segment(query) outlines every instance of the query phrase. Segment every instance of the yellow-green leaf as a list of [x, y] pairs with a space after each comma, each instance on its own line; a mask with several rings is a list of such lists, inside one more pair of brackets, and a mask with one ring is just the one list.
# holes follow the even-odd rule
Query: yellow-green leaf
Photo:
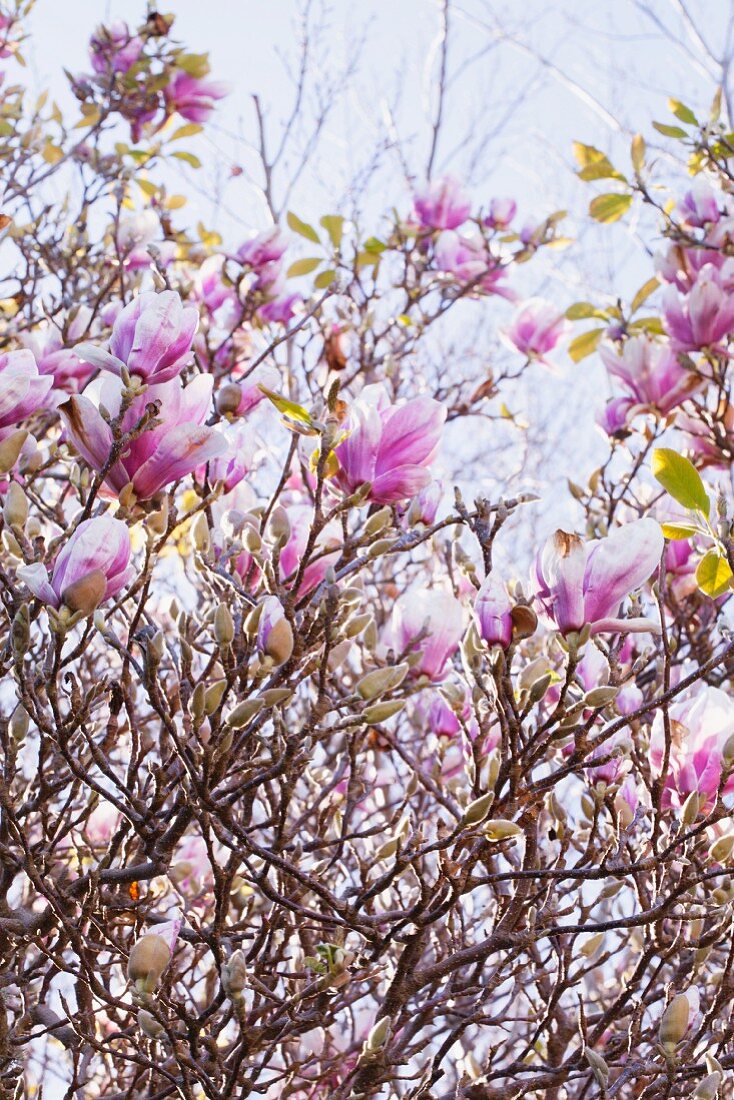
[[710, 511], [710, 501], [701, 477], [691, 462], [681, 454], [669, 448], [658, 448], [653, 451], [652, 462], [652, 472], [654, 477], [675, 500], [685, 508], [701, 512], [708, 518]]
[[318, 234], [314, 227], [305, 222], [291, 211], [287, 212], [287, 224], [293, 231], [315, 243], [321, 243]]
[[321, 258], [317, 257], [310, 257], [297, 260], [291, 264], [286, 273], [286, 277], [295, 277], [309, 274], [317, 268], [322, 262]]
[[608, 318], [607, 313], [597, 307], [592, 303], [585, 301], [580, 301], [573, 304], [567, 308], [565, 315], [568, 320], [579, 320], [595, 318], [605, 320]]
[[661, 527], [665, 538], [671, 540], [686, 540], [696, 534], [699, 529], [694, 525], [676, 521], [677, 522], [662, 523]]
[[632, 201], [632, 195], [621, 193], [608, 193], [594, 197], [589, 207], [589, 213], [594, 220], [604, 223], [611, 223], [620, 219], [630, 208]]
[[624, 180], [624, 176], [613, 166], [605, 154], [594, 147], [575, 142], [573, 146], [574, 155], [579, 165], [578, 176], [585, 181], [591, 181], [606, 178]]
[[726, 559], [716, 550], [712, 549], [706, 553], [699, 563], [696, 572], [696, 580], [701, 590], [710, 597], [715, 598], [721, 595], [732, 587], [732, 571]]
[[673, 98], [668, 98], [668, 107], [675, 116], [681, 121], [689, 125], [697, 125], [697, 120], [695, 115], [692, 110], [679, 101]]
[[264, 386], [260, 384], [259, 388], [278, 410], [281, 414], [311, 427], [312, 423], [311, 417], [307, 410], [300, 405], [278, 394]]
[[657, 131], [665, 136], [679, 139], [688, 137], [687, 131], [682, 128], [654, 121], [653, 126]]
[[173, 151], [172, 156], [188, 163], [192, 168], [197, 169], [201, 167], [201, 160], [194, 154], [187, 151]]
[[174, 141], [197, 135], [203, 130], [203, 126], [196, 123], [189, 123], [178, 127], [168, 140]]
[[319, 273], [314, 281], [314, 285], [316, 289], [325, 289], [333, 283], [336, 277], [337, 272], [333, 269], [328, 269]]
[[570, 357], [576, 364], [593, 353], [597, 347], [605, 330], [604, 328], [598, 328], [582, 333], [571, 341], [568, 347], [568, 352]]
[[657, 277], [653, 276], [638, 290], [633, 299], [631, 305], [631, 312], [635, 313], [647, 299], [660, 285]]
[[646, 150], [646, 144], [642, 135], [638, 133], [634, 135], [631, 145], [631, 159], [633, 167], [636, 173], [640, 173], [644, 166]]
[[320, 225], [326, 229], [332, 244], [335, 249], [339, 248], [343, 237], [344, 219], [341, 215], [324, 215], [320, 220]]

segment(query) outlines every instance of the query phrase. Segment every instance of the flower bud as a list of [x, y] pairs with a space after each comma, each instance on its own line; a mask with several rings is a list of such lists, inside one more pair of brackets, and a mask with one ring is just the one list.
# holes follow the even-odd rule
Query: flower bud
[[374, 670], [361, 677], [355, 688], [362, 698], [368, 701], [383, 695], [396, 688], [402, 683], [408, 671], [407, 663], [396, 665]]
[[19, 744], [24, 740], [29, 728], [29, 716], [25, 708], [22, 704], [18, 704], [11, 717], [9, 723], [9, 730], [14, 743]]
[[659, 1041], [667, 1056], [672, 1055], [677, 1045], [683, 1038], [688, 1027], [690, 1012], [690, 1004], [688, 998], [683, 992], [673, 997], [663, 1013], [659, 1028]]
[[719, 1088], [722, 1082], [722, 1073], [719, 1071], [715, 1071], [703, 1078], [692, 1094], [692, 1100], [716, 1100]]
[[247, 983], [247, 970], [245, 953], [239, 949], [234, 952], [230, 958], [223, 963], [221, 970], [221, 980], [224, 991], [231, 1000], [240, 1000]]
[[13, 620], [11, 631], [12, 648], [14, 659], [18, 662], [22, 661], [27, 651], [30, 644], [30, 620], [28, 608], [27, 604], [22, 604], [19, 608]]
[[372, 515], [365, 524], [365, 535], [372, 536], [377, 534], [392, 523], [393, 515], [392, 509], [388, 506], [384, 506]]
[[11, 482], [7, 490], [3, 510], [3, 516], [6, 523], [11, 527], [15, 526], [23, 528], [28, 517], [29, 503], [25, 493], [20, 485], [16, 482]]
[[292, 655], [294, 644], [293, 632], [290, 622], [286, 619], [284, 610], [279, 600], [274, 596], [268, 596], [263, 602], [263, 608], [258, 621], [257, 641], [258, 647], [262, 653], [269, 657], [278, 665], [284, 664]]
[[145, 1009], [138, 1009], [137, 1017], [139, 1026], [144, 1033], [150, 1038], [155, 1039], [159, 1037], [164, 1031], [163, 1025], [158, 1021], [152, 1013]]
[[383, 1017], [374, 1025], [369, 1034], [365, 1044], [365, 1050], [372, 1052], [379, 1050], [386, 1045], [389, 1040], [391, 1033], [391, 1021], [389, 1017]]
[[500, 841], [523, 834], [523, 829], [515, 822], [504, 819], [490, 819], [485, 825], [483, 830], [486, 837], [491, 841]]
[[373, 704], [365, 708], [362, 714], [363, 719], [370, 724], [377, 724], [385, 721], [399, 712], [405, 707], [405, 700], [391, 700]]
[[200, 681], [196, 686], [189, 700], [188, 708], [195, 725], [200, 725], [203, 720], [205, 712], [205, 697], [206, 689], [204, 683]]
[[234, 622], [231, 614], [228, 608], [225, 604], [220, 603], [217, 608], [214, 619], [214, 630], [216, 639], [219, 645], [223, 647], [230, 646], [234, 638]]
[[711, 846], [708, 852], [709, 858], [718, 863], [723, 863], [729, 860], [734, 848], [734, 834], [728, 834], [717, 839]]
[[154, 933], [147, 933], [137, 940], [130, 951], [127, 968], [127, 976], [140, 992], [152, 993], [158, 984], [171, 959], [171, 952], [167, 943], [162, 937]]
[[210, 549], [211, 543], [211, 539], [207, 517], [204, 512], [201, 512], [194, 521], [191, 528], [191, 536], [193, 544], [196, 550], [201, 553], [205, 553]]
[[609, 1076], [609, 1068], [604, 1058], [593, 1050], [585, 1047], [584, 1054], [586, 1059], [590, 1067], [597, 1082], [602, 1089], [606, 1089]]
[[237, 383], [229, 382], [220, 387], [216, 397], [216, 408], [218, 413], [223, 416], [236, 414], [242, 399], [242, 389]]
[[73, 612], [79, 612], [86, 616], [91, 615], [103, 600], [107, 587], [107, 578], [101, 569], [94, 569], [70, 584], [61, 594], [61, 602]]
[[494, 792], [490, 791], [471, 802], [467, 807], [464, 813], [459, 826], [461, 828], [467, 828], [479, 824], [485, 819], [494, 800]]
[[263, 706], [263, 698], [250, 699], [245, 700], [239, 704], [231, 711], [226, 720], [228, 725], [235, 729], [241, 728], [254, 717]]
[[227, 681], [223, 679], [216, 682], [206, 689], [204, 697], [204, 710], [206, 715], [212, 715], [217, 709], [221, 702], [227, 686]]
[[283, 506], [279, 505], [272, 512], [268, 525], [269, 534], [274, 543], [281, 546], [285, 545], [288, 541], [291, 535], [291, 522], [287, 511]]
[[23, 429], [19, 429], [0, 442], [0, 473], [6, 473], [10, 471], [18, 460], [23, 446], [28, 436], [28, 432]]

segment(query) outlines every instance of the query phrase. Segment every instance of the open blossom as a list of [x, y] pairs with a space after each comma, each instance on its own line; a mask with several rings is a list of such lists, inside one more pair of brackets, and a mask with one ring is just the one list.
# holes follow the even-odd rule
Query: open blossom
[[209, 313], [214, 313], [226, 304], [232, 303], [236, 297], [234, 288], [225, 282], [223, 276], [223, 269], [225, 258], [222, 254], [214, 254], [206, 258], [196, 273], [193, 290], [195, 295], [206, 307]]
[[289, 242], [288, 236], [279, 227], [275, 226], [254, 235], [243, 243], [237, 251], [236, 256], [240, 263], [249, 267], [258, 272], [281, 260], [287, 249]]
[[[685, 698], [675, 702], [670, 707], [670, 723], [672, 738], [667, 774], [663, 776], [664, 788], [662, 798], [662, 805], [681, 807], [691, 793], [697, 792], [702, 800], [698, 811], [705, 813], [712, 809], [721, 778], [723, 764], [722, 751], [727, 741], [734, 733], [734, 703], [724, 691], [716, 687], [700, 684]], [[662, 712], [656, 712], [650, 735], [650, 761], [654, 773], [661, 774], [665, 751], [665, 730]], [[723, 793], [728, 794], [734, 791], [734, 774], [726, 782]]]
[[89, 379], [95, 368], [80, 358], [74, 350], [73, 345], [87, 329], [91, 316], [91, 310], [84, 306], [79, 308], [71, 321], [66, 328], [66, 336], [62, 335], [63, 326], [49, 321], [44, 322], [23, 337], [26, 347], [34, 354], [40, 375], [52, 375], [54, 388], [73, 391], [82, 387]]
[[158, 265], [164, 268], [170, 264], [176, 255], [176, 241], [163, 239], [160, 218], [154, 209], [148, 209], [120, 218], [116, 238], [117, 247], [123, 259], [125, 268], [133, 271], [149, 267], [153, 261], [151, 254], [148, 250], [148, 246], [154, 246]]
[[138, 295], [117, 316], [112, 329], [109, 353], [87, 343], [78, 345], [77, 352], [94, 365], [120, 375], [124, 367], [131, 376], [149, 384], [160, 384], [173, 379], [190, 360], [192, 344], [198, 321], [198, 310], [192, 306], [184, 307], [177, 292], [171, 291], [156, 292], [148, 291]]
[[53, 377], [46, 375], [40, 375], [34, 356], [30, 350], [23, 349], [0, 354], [0, 443], [6, 439], [16, 431], [25, 419], [44, 406], [53, 383]]
[[[244, 424], [234, 424], [226, 427], [221, 433], [226, 443], [227, 450], [210, 460], [208, 466], [208, 477], [211, 484], [222, 483], [226, 494], [234, 489], [251, 470], [256, 446], [256, 441], [252, 431]], [[203, 464], [196, 471], [197, 480], [203, 481], [207, 465]]]
[[544, 361], [546, 355], [555, 348], [564, 335], [568, 327], [562, 310], [550, 302], [540, 299], [531, 299], [524, 304], [515, 317], [512, 323], [505, 331], [504, 335], [507, 341], [519, 351], [528, 357]]
[[107, 73], [126, 73], [140, 57], [143, 49], [143, 40], [138, 36], [132, 34], [127, 24], [122, 21], [117, 21], [107, 26], [99, 26], [91, 37], [89, 48], [90, 58], [94, 72], [100, 75]]
[[686, 225], [696, 228], [701, 228], [710, 223], [718, 222], [721, 216], [719, 205], [720, 195], [707, 180], [700, 177], [695, 179], [679, 205], [680, 212]]
[[508, 227], [513, 220], [517, 211], [517, 206], [514, 200], [507, 198], [496, 198], [491, 200], [488, 215], [485, 219], [485, 223], [489, 228], [498, 229], [503, 229]]
[[[417, 662], [412, 666], [413, 675], [425, 675], [435, 682], [443, 677], [447, 663], [458, 647], [464, 628], [464, 615], [462, 605], [451, 593], [441, 590], [432, 590], [409, 591], [399, 598], [394, 607], [392, 618], [392, 632], [395, 648], [399, 654], [419, 655]], [[418, 641], [421, 634], [426, 635]]]
[[116, 595], [135, 573], [130, 563], [131, 548], [129, 531], [125, 523], [104, 515], [82, 522], [75, 530], [56, 558], [50, 580], [45, 566], [41, 562], [18, 568], [18, 575], [41, 601], [57, 610], [64, 604], [69, 610], [90, 614], [102, 603]]
[[206, 121], [214, 109], [216, 102], [228, 94], [229, 88], [226, 83], [201, 79], [180, 70], [163, 91], [169, 113], [176, 112], [190, 122], [201, 124]]
[[446, 409], [431, 397], [419, 397], [399, 406], [391, 405], [385, 390], [380, 384], [366, 386], [357, 400], [351, 405], [345, 427], [348, 436], [334, 449], [340, 466], [334, 482], [345, 492], [352, 494], [359, 486], [370, 483], [369, 500], [379, 503], [393, 503], [414, 496], [431, 482], [430, 467], [438, 448], [446, 415]]
[[303, 300], [302, 295], [297, 292], [287, 290], [283, 279], [274, 284], [269, 289], [269, 300], [258, 307], [257, 313], [259, 318], [262, 322], [287, 324], [296, 313]]
[[482, 235], [476, 230], [469, 234], [460, 234], [452, 230], [444, 230], [437, 239], [434, 250], [435, 263], [439, 271], [453, 275], [460, 284], [472, 284], [473, 290], [497, 294], [512, 300], [515, 294], [509, 288], [499, 285], [505, 276], [505, 269], [499, 260], [492, 256]]
[[[131, 482], [137, 500], [149, 499], [162, 489], [193, 471], [198, 465], [226, 452], [227, 444], [221, 433], [205, 425], [210, 407], [213, 378], [201, 374], [184, 388], [179, 378], [149, 388], [132, 402], [122, 420], [122, 432], [131, 432], [140, 421], [148, 404], [160, 403], [156, 426], [147, 429], [127, 444], [121, 456], [105, 475], [105, 494], [115, 496]], [[70, 397], [59, 410], [72, 443], [90, 466], [98, 472], [106, 465], [113, 447], [113, 432], [97, 407], [86, 394]], [[122, 386], [117, 379], [109, 378], [100, 390], [100, 404], [114, 417], [120, 410]]]
[[708, 263], [700, 271], [695, 283], [686, 295], [681, 295], [672, 287], [666, 291], [663, 301], [663, 311], [666, 330], [670, 335], [674, 347], [679, 350], [690, 351], [718, 345], [734, 331], [734, 258], [719, 269]]
[[463, 191], [459, 182], [451, 176], [446, 176], [440, 179], [427, 184], [414, 195], [414, 213], [420, 225], [424, 228], [438, 230], [448, 229], [452, 230], [462, 225], [471, 213], [471, 201]]
[[613, 531], [604, 538], [587, 543], [578, 536], [559, 530], [548, 539], [536, 562], [536, 597], [543, 611], [563, 634], [579, 631], [586, 625], [590, 626], [592, 634], [626, 632], [660, 632], [659, 624], [646, 618], [619, 618], [620, 605], [627, 596], [638, 589], [652, 574], [659, 563], [664, 544], [662, 531], [654, 520], [648, 518], [635, 521]]
[[646, 336], [634, 336], [625, 340], [620, 349], [615, 345], [604, 344], [600, 345], [600, 355], [609, 374], [620, 382], [628, 392], [630, 399], [627, 409], [627, 417], [633, 416], [635, 412], [651, 408], [665, 414], [680, 404], [702, 384], [695, 373], [681, 365], [678, 357], [668, 345], [657, 342]]
[[490, 574], [486, 577], [477, 594], [474, 606], [474, 613], [482, 639], [491, 645], [498, 644], [504, 648], [508, 647], [512, 638], [513, 623], [511, 613], [512, 608], [506, 588], [494, 575]]

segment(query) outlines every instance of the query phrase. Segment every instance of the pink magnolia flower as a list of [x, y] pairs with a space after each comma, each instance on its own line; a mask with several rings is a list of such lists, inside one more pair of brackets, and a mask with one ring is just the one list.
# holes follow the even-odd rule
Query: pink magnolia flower
[[446, 415], [446, 409], [431, 397], [419, 397], [399, 406], [390, 405], [386, 391], [380, 384], [365, 386], [360, 396], [351, 406], [345, 426], [347, 436], [334, 450], [340, 466], [334, 482], [346, 493], [351, 493], [366, 483], [370, 484], [369, 500], [379, 503], [392, 503], [409, 498], [427, 486], [431, 480], [429, 467], [437, 452]]
[[440, 480], [433, 480], [428, 485], [412, 498], [403, 515], [403, 522], [409, 527], [420, 523], [426, 526], [431, 526], [435, 521], [438, 509], [443, 498], [444, 489], [443, 484]]
[[164, 95], [168, 112], [172, 113], [176, 112], [190, 122], [201, 124], [208, 119], [215, 107], [216, 102], [228, 94], [229, 86], [223, 82], [209, 81], [192, 76], [180, 70], [164, 90]]
[[441, 179], [428, 183], [414, 195], [414, 213], [421, 227], [433, 230], [455, 229], [463, 224], [471, 213], [471, 201], [463, 191], [459, 182], [451, 176], [446, 176]]
[[233, 302], [236, 296], [233, 287], [225, 283], [222, 274], [225, 258], [221, 253], [207, 257], [201, 265], [196, 275], [194, 283], [194, 294], [206, 307], [209, 313], [216, 313], [222, 306]]
[[434, 258], [438, 270], [453, 275], [460, 284], [472, 284], [472, 288], [478, 292], [494, 293], [513, 300], [515, 296], [513, 291], [500, 285], [500, 281], [505, 277], [506, 272], [500, 261], [491, 255], [484, 239], [478, 231], [467, 234], [460, 234], [452, 230], [444, 230], [437, 239], [434, 250]]
[[[629, 769], [629, 755], [630, 743], [629, 734], [625, 731], [620, 731], [598, 747], [588, 761], [587, 772], [591, 783], [609, 786], [615, 785], [620, 782]], [[604, 759], [604, 763], [595, 764], [594, 761]]]
[[[137, 500], [149, 499], [165, 487], [190, 473], [202, 463], [224, 453], [227, 448], [226, 440], [216, 430], [204, 425], [210, 408], [213, 379], [207, 375], [199, 375], [184, 388], [179, 378], [151, 387], [132, 402], [122, 420], [122, 432], [129, 432], [139, 423], [148, 405], [154, 402], [161, 403], [156, 424], [131, 441], [105, 476], [106, 496], [116, 496], [131, 482]], [[97, 471], [103, 469], [109, 458], [114, 442], [111, 428], [99, 410], [86, 395], [72, 396], [59, 410], [71, 441], [88, 464]], [[100, 404], [114, 417], [120, 410], [122, 386], [118, 380], [109, 378], [100, 390]]]
[[[663, 777], [664, 785], [662, 805], [672, 807], [681, 807], [691, 793], [697, 792], [702, 800], [698, 812], [707, 813], [713, 808], [720, 781], [723, 764], [722, 751], [726, 742], [734, 732], [734, 704], [726, 692], [717, 687], [701, 684], [685, 698], [673, 703], [670, 707], [672, 741], [667, 774]], [[650, 760], [653, 773], [661, 775], [665, 746], [665, 733], [662, 712], [657, 712], [652, 724], [650, 740]], [[734, 774], [725, 783], [723, 794], [734, 792]]]
[[269, 288], [269, 293], [273, 295], [269, 300], [258, 307], [257, 314], [261, 322], [286, 324], [293, 318], [304, 299], [300, 293], [286, 290], [284, 282], [280, 281]]
[[629, 434], [628, 426], [631, 410], [635, 407], [633, 399], [626, 397], [620, 397], [610, 400], [602, 411], [597, 417], [597, 423], [606, 434], [613, 437], [619, 435]]
[[143, 49], [143, 40], [138, 36], [132, 34], [127, 24], [122, 21], [117, 21], [108, 26], [98, 26], [90, 40], [89, 49], [91, 63], [95, 73], [102, 75], [106, 73], [126, 73], [140, 57]]
[[[86, 330], [91, 318], [91, 310], [84, 305], [78, 309], [76, 314], [66, 329], [66, 338], [62, 334], [63, 327], [49, 321], [43, 322], [37, 328], [23, 337], [24, 344], [34, 354], [40, 375], [52, 375], [54, 388], [75, 392], [85, 384], [95, 369], [78, 356], [73, 345]], [[66, 340], [73, 346], [66, 346]]]
[[175, 241], [163, 239], [160, 219], [155, 210], [150, 208], [120, 219], [116, 239], [118, 249], [122, 256], [125, 268], [134, 271], [149, 267], [153, 261], [152, 255], [148, 250], [148, 245], [155, 246], [157, 261], [160, 267], [167, 267], [175, 257], [177, 247]]
[[198, 321], [198, 310], [194, 307], [184, 307], [177, 292], [171, 291], [156, 292], [148, 291], [138, 295], [117, 316], [112, 329], [109, 353], [91, 344], [84, 343], [77, 346], [77, 353], [93, 365], [120, 375], [125, 367], [130, 375], [147, 384], [162, 384], [176, 377], [190, 360], [192, 344]]
[[497, 644], [507, 649], [512, 639], [512, 628], [511, 605], [506, 587], [491, 573], [486, 577], [477, 594], [474, 606], [474, 614], [482, 639], [491, 645]]
[[550, 302], [540, 299], [530, 299], [520, 310], [504, 334], [506, 340], [519, 351], [528, 357], [544, 362], [547, 354], [554, 349], [567, 331], [568, 327], [563, 312]]
[[671, 287], [666, 291], [663, 301], [663, 313], [666, 327], [675, 349], [689, 351], [718, 345], [734, 331], [734, 288], [731, 283], [734, 272], [734, 261], [728, 261], [720, 270], [708, 263], [701, 269], [695, 283], [687, 294], [682, 296]]
[[669, 345], [657, 342], [646, 336], [635, 336], [627, 338], [619, 349], [617, 345], [602, 344], [599, 350], [603, 362], [611, 376], [619, 380], [630, 395], [630, 402], [627, 409], [627, 418], [634, 416], [636, 412], [652, 408], [666, 414], [681, 403], [701, 385], [701, 380], [690, 370], [685, 369]]
[[[306, 550], [313, 513], [311, 507], [304, 505], [294, 505], [288, 507], [288, 517], [290, 522], [291, 534], [281, 552], [279, 562], [281, 574], [289, 588], [293, 587]], [[298, 596], [305, 596], [316, 588], [322, 582], [329, 567], [337, 561], [341, 552], [341, 534], [337, 524], [331, 524], [324, 529], [319, 537], [305, 569], [298, 590]]]
[[689, 541], [685, 539], [668, 541], [665, 550], [665, 569], [668, 580], [668, 586], [677, 600], [682, 600], [697, 590], [698, 586], [696, 579], [697, 562], [693, 547]]
[[645, 618], [624, 619], [619, 617], [620, 606], [625, 597], [639, 588], [653, 573], [661, 558], [664, 542], [661, 529], [653, 519], [645, 518], [615, 529], [607, 537], [587, 543], [578, 536], [559, 530], [548, 539], [536, 562], [536, 597], [544, 613], [563, 634], [579, 631], [586, 625], [591, 626], [591, 633], [660, 632], [659, 624]]
[[288, 248], [289, 238], [279, 227], [274, 226], [252, 236], [241, 245], [236, 254], [236, 258], [244, 265], [249, 267], [258, 272], [270, 265], [279, 262]]
[[515, 201], [508, 198], [496, 198], [491, 201], [488, 215], [485, 219], [485, 223], [489, 228], [498, 229], [506, 229], [514, 219], [517, 209]]
[[[412, 675], [425, 675], [434, 681], [442, 679], [447, 662], [457, 649], [464, 629], [464, 615], [462, 605], [451, 593], [438, 589], [405, 592], [395, 603], [392, 618], [392, 633], [395, 648], [399, 654], [419, 654], [419, 660], [412, 668]], [[427, 635], [417, 641], [423, 631]]]
[[45, 566], [40, 562], [18, 568], [18, 575], [41, 601], [58, 610], [63, 604], [73, 611], [81, 611], [89, 615], [102, 603], [116, 595], [135, 574], [130, 562], [131, 549], [129, 532], [126, 524], [107, 515], [83, 521], [75, 530], [56, 558], [50, 580]]
[[294, 641], [292, 627], [285, 615], [284, 608], [276, 596], [270, 595], [265, 598], [258, 622], [257, 639], [258, 648], [262, 654], [270, 658], [277, 664], [282, 664], [289, 659], [293, 651]]
[[0, 443], [12, 435], [23, 421], [44, 406], [53, 383], [53, 377], [40, 375], [34, 356], [30, 350], [23, 349], [0, 354]]
[[[223, 482], [225, 494], [235, 488], [251, 470], [256, 446], [256, 442], [251, 430], [244, 423], [226, 427], [221, 433], [226, 442], [227, 450], [209, 461], [208, 465], [208, 476], [210, 483]], [[196, 469], [196, 477], [198, 481], [203, 482], [207, 467], [204, 463]]]
[[694, 228], [701, 228], [710, 223], [718, 222], [721, 216], [719, 202], [722, 196], [702, 177], [695, 179], [679, 205], [679, 209], [686, 224]]

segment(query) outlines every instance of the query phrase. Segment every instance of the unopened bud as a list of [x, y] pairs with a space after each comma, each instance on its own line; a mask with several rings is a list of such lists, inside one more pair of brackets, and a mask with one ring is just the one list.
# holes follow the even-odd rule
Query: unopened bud
[[734, 834], [728, 834], [717, 839], [710, 847], [708, 852], [709, 858], [718, 863], [723, 863], [727, 861], [731, 855], [734, 844]]
[[593, 689], [587, 693], [584, 699], [585, 705], [594, 709], [602, 707], [613, 701], [618, 694], [620, 688], [612, 686], [602, 686]]
[[605, 1089], [609, 1078], [609, 1068], [603, 1057], [589, 1048], [584, 1048], [584, 1054], [597, 1082], [601, 1088]]
[[167, 529], [169, 517], [169, 500], [165, 495], [159, 508], [147, 516], [146, 521], [146, 527], [155, 533], [160, 535], [164, 534]]
[[262, 692], [261, 698], [265, 706], [270, 707], [281, 706], [292, 698], [294, 693], [292, 689], [288, 688], [273, 688]]
[[81, 612], [85, 617], [92, 614], [104, 598], [107, 586], [107, 579], [102, 569], [95, 569], [68, 586], [61, 594], [61, 602], [73, 612]]
[[236, 414], [242, 399], [242, 392], [241, 387], [236, 383], [230, 382], [223, 385], [219, 390], [216, 397], [216, 408], [218, 413], [223, 416]]
[[363, 719], [370, 724], [376, 724], [385, 721], [401, 711], [405, 705], [405, 700], [390, 700], [370, 705], [365, 708], [362, 714]]
[[365, 524], [365, 534], [369, 536], [374, 536], [391, 524], [393, 517], [392, 508], [385, 506], [368, 518]]
[[25, 708], [22, 704], [18, 704], [11, 717], [9, 723], [9, 730], [14, 743], [19, 744], [24, 740], [29, 728], [29, 716]]
[[223, 679], [216, 682], [206, 689], [204, 697], [204, 710], [207, 715], [212, 715], [217, 709], [221, 702], [227, 687], [227, 681]]
[[520, 604], [515, 606], [511, 610], [510, 615], [512, 623], [512, 637], [515, 642], [531, 637], [537, 629], [538, 623], [538, 617], [534, 610], [529, 606], [525, 604]]
[[135, 984], [140, 992], [153, 993], [171, 959], [171, 952], [165, 939], [154, 933], [147, 933], [135, 942], [131, 950], [128, 961], [127, 972], [128, 979]]
[[685, 826], [689, 826], [694, 823], [699, 814], [702, 802], [706, 798], [699, 795], [698, 791], [693, 791], [687, 798], [682, 808], [681, 815], [681, 823]]
[[397, 665], [374, 670], [363, 676], [357, 684], [356, 689], [363, 699], [370, 700], [378, 697], [398, 687], [405, 678], [409, 666], [405, 663]]
[[226, 604], [220, 603], [216, 610], [214, 620], [214, 631], [216, 639], [219, 645], [223, 647], [230, 646], [234, 638], [234, 622], [231, 614]]
[[192, 525], [191, 530], [191, 536], [193, 544], [196, 550], [201, 553], [205, 553], [210, 549], [211, 543], [211, 538], [206, 514], [202, 512], [197, 516]]
[[698, 1085], [692, 1094], [692, 1100], [716, 1100], [719, 1088], [722, 1082], [722, 1073], [719, 1071], [714, 1071], [702, 1080]]
[[22, 448], [28, 435], [27, 431], [23, 429], [19, 429], [0, 442], [0, 473], [6, 473], [10, 471], [18, 460]]
[[205, 709], [205, 697], [206, 689], [203, 683], [199, 682], [196, 686], [189, 700], [188, 707], [190, 713], [196, 725], [200, 725], [203, 720]]
[[367, 1051], [374, 1052], [384, 1047], [389, 1040], [391, 1033], [391, 1021], [389, 1017], [382, 1017], [373, 1027], [370, 1032], [366, 1041], [365, 1048]]
[[285, 618], [280, 618], [267, 631], [264, 643], [264, 651], [267, 656], [271, 657], [274, 662], [279, 665], [283, 664], [289, 659], [293, 652], [294, 644], [293, 632], [290, 622]]
[[679, 1042], [683, 1039], [688, 1026], [690, 1011], [690, 1002], [684, 993], [675, 995], [666, 1008], [662, 1016], [659, 1029], [659, 1041], [667, 1056], [672, 1054]]
[[490, 791], [471, 802], [467, 807], [460, 822], [459, 828], [467, 828], [479, 824], [485, 819], [494, 800], [494, 792]]
[[226, 720], [228, 725], [235, 729], [241, 728], [254, 717], [263, 706], [263, 698], [256, 698], [254, 699], [245, 700], [239, 704], [231, 711]]
[[224, 962], [221, 969], [221, 980], [223, 989], [229, 998], [237, 1001], [246, 987], [247, 981], [247, 970], [245, 954], [242, 950], [236, 950], [229, 959]]
[[3, 518], [10, 527], [16, 526], [22, 529], [25, 525], [29, 511], [29, 503], [25, 493], [17, 482], [11, 482], [7, 489], [3, 510]]
[[515, 822], [504, 819], [491, 819], [485, 823], [483, 831], [488, 840], [494, 841], [498, 841], [524, 834], [522, 828]]
[[139, 1026], [144, 1033], [150, 1038], [155, 1039], [159, 1037], [164, 1031], [163, 1025], [158, 1021], [152, 1013], [145, 1009], [138, 1009], [137, 1017]]
[[30, 644], [30, 618], [27, 604], [22, 604], [18, 610], [13, 620], [11, 632], [12, 646], [13, 654], [16, 661], [22, 661], [27, 651]]
[[270, 537], [276, 545], [283, 546], [289, 540], [291, 533], [291, 523], [287, 510], [280, 505], [275, 507], [270, 517], [268, 525]]

